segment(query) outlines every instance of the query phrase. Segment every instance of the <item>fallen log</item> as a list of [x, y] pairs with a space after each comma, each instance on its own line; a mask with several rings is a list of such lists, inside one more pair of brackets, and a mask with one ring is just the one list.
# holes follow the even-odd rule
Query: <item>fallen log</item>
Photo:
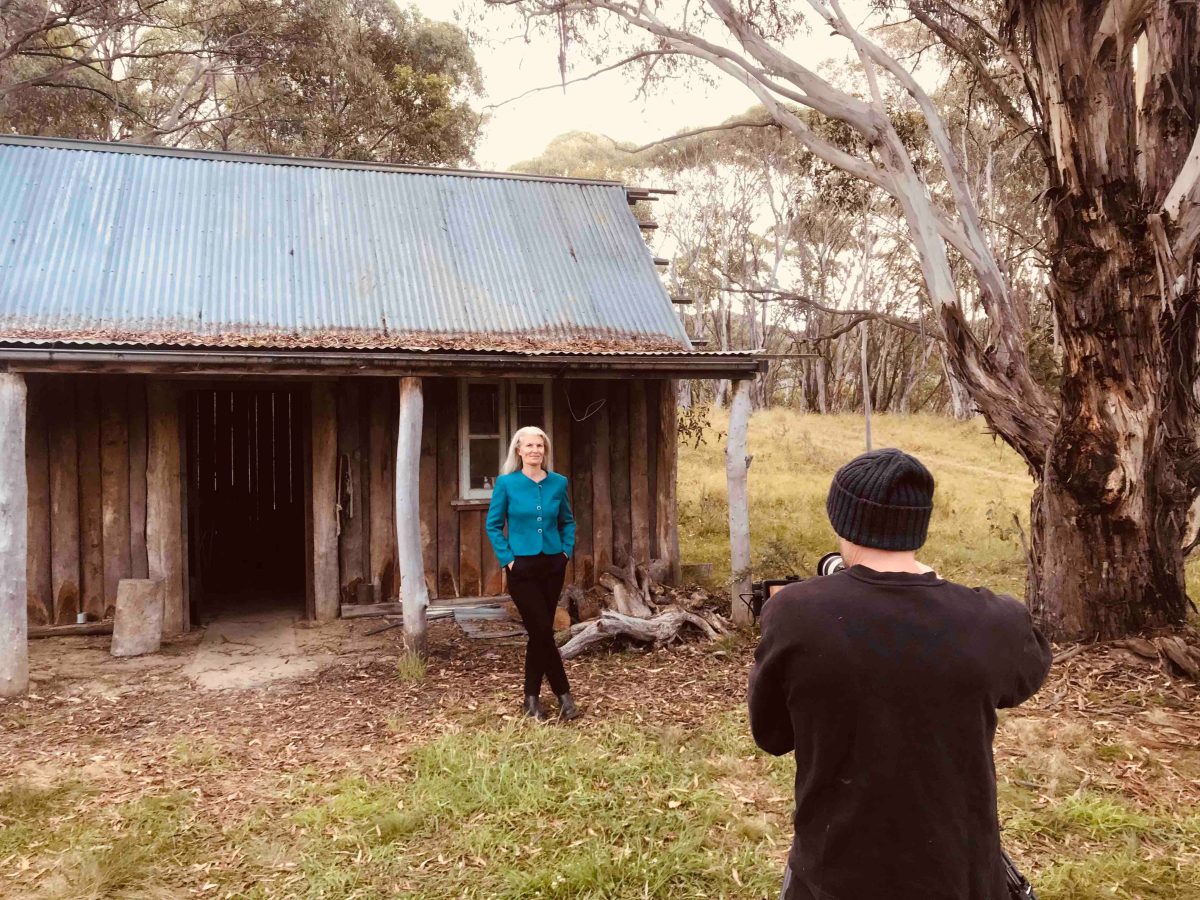
[[669, 608], [650, 618], [641, 618], [607, 610], [602, 613], [599, 619], [573, 626], [571, 630], [572, 637], [559, 649], [563, 660], [575, 658], [589, 646], [624, 636], [656, 646], [662, 646], [679, 637], [681, 630], [687, 625], [693, 626], [711, 640], [717, 639], [724, 631], [717, 622], [710, 623], [700, 616], [679, 608]]
[[28, 633], [29, 638], [43, 638], [67, 636], [88, 636], [112, 634], [114, 621], [110, 620], [77, 624], [50, 626], [29, 626]]

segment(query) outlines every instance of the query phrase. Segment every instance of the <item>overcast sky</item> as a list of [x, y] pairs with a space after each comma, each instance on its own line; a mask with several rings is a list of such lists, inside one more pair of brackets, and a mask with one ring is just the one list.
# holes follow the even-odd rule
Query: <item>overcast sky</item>
[[[636, 85], [616, 71], [576, 85], [544, 91], [493, 110], [476, 154], [479, 168], [505, 170], [517, 161], [539, 155], [553, 137], [574, 130], [589, 131], [642, 144], [685, 128], [716, 123], [751, 106], [756, 100], [745, 86], [727, 79], [715, 87], [668, 85], [648, 98], [636, 98]], [[557, 42], [535, 39], [528, 43], [516, 27], [488, 34], [488, 43], [474, 46], [487, 94], [483, 104], [498, 103], [536, 87], [558, 84]], [[788, 46], [811, 68], [822, 60], [845, 58], [847, 42], [828, 35], [822, 28]], [[452, 21], [461, 0], [397, 0], [402, 5], [414, 5], [429, 19]], [[864, 4], [852, 0], [843, 4], [849, 11]]]

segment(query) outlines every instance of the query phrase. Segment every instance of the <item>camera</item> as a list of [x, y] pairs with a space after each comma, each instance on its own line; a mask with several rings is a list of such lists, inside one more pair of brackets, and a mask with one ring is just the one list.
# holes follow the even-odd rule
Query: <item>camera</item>
[[[751, 595], [741, 595], [741, 599], [750, 609], [754, 620], [758, 619], [767, 600], [783, 587], [804, 581], [804, 577], [793, 574], [780, 579], [767, 579], [751, 583]], [[830, 575], [845, 568], [842, 556], [836, 552], [830, 552], [822, 556], [816, 565], [816, 576]]]

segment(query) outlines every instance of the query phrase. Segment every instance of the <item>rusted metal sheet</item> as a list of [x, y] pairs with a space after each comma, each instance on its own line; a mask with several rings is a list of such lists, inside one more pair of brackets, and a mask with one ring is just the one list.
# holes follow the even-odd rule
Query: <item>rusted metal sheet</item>
[[125, 147], [117, 144], [0, 138], [0, 342], [271, 348], [686, 352], [690, 345], [661, 283], [621, 186], [605, 183], [365, 166]]

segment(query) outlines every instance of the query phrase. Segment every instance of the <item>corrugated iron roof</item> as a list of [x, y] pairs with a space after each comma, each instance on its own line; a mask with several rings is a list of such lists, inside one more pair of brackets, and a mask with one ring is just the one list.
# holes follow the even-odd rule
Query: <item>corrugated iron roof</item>
[[0, 138], [0, 341], [228, 347], [570, 351], [681, 351], [689, 346], [620, 184], [145, 148], [116, 144]]

